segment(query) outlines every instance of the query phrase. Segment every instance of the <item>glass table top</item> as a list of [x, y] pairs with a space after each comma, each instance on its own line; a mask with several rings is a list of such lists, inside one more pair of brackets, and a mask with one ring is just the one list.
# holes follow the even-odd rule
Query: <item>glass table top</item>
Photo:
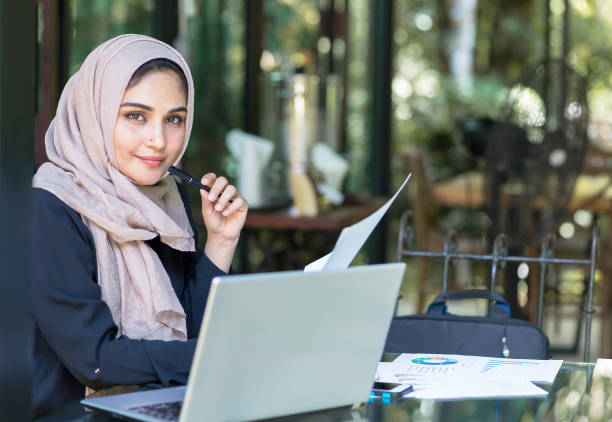
[[[327, 421], [332, 422], [339, 421], [409, 421], [428, 422], [447, 421], [451, 422], [480, 421], [518, 421], [522, 422], [541, 421], [587, 421], [591, 422], [608, 421], [612, 419], [612, 364], [607, 365], [603, 370], [594, 371], [596, 364], [564, 362], [552, 385], [538, 384], [550, 393], [544, 398], [478, 399], [444, 400], [430, 400], [406, 399], [398, 403], [384, 404], [377, 402], [367, 403], [356, 409], [341, 408], [278, 418], [274, 421]], [[120, 421], [112, 416], [95, 411], [85, 411], [80, 403], [74, 403], [39, 421]], [[607, 360], [599, 360], [605, 363], [612, 363]]]

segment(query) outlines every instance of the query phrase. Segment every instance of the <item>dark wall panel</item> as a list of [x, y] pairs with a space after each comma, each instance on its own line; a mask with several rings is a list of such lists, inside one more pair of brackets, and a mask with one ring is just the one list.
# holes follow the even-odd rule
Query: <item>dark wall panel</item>
[[35, 1], [1, 1], [0, 6], [0, 130], [0, 326], [0, 386], [0, 408], [2, 412], [1, 419], [11, 421], [30, 420], [30, 359], [28, 337], [30, 326], [27, 296], [29, 277], [29, 236], [30, 190], [34, 159], [35, 98], [36, 16]]

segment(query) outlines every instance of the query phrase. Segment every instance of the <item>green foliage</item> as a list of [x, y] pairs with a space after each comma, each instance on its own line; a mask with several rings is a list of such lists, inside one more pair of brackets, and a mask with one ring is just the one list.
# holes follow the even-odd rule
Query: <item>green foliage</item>
[[78, 70], [86, 56], [97, 46], [108, 39], [124, 33], [134, 33], [153, 36], [154, 14], [155, 0], [71, 0], [69, 4], [72, 22], [70, 48], [70, 74]]
[[[413, 146], [427, 148], [432, 160], [432, 176], [434, 181], [446, 179], [466, 170], [468, 166], [465, 154], [461, 146], [462, 132], [466, 122], [474, 119], [495, 118], [504, 100], [507, 90], [542, 53], [542, 37], [537, 36], [541, 16], [539, 2], [535, 1], [505, 2], [501, 8], [498, 2], [478, 1], [473, 60], [473, 72], [470, 88], [460, 88], [449, 67], [451, 40], [458, 35], [453, 32], [456, 28], [449, 19], [450, 3], [446, 2], [431, 3], [418, 0], [397, 1], [396, 27], [395, 34], [396, 50], [394, 84], [394, 126], [395, 132], [394, 149], [399, 150]], [[418, 22], [425, 17], [431, 21], [431, 27], [419, 27]]]
[[264, 18], [265, 26], [263, 44], [263, 48], [276, 56], [279, 70], [288, 72], [292, 72], [299, 68], [312, 72], [316, 72], [315, 63], [318, 27], [320, 19], [317, 0], [291, 1], [265, 0], [264, 5]]

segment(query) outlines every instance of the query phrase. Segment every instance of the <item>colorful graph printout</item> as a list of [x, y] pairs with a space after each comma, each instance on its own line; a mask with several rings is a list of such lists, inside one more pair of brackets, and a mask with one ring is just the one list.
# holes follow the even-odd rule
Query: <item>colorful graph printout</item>
[[520, 379], [549, 384], [553, 382], [563, 361], [557, 360], [540, 360], [497, 358], [473, 356], [430, 354], [415, 354], [403, 353], [391, 362], [383, 362], [379, 363], [377, 372], [379, 377], [383, 378], [387, 377], [391, 380], [400, 378], [407, 379], [424, 379], [429, 380], [439, 378], [455, 378], [463, 380], [479, 377], [494, 379]]
[[416, 358], [411, 361], [416, 364], [429, 365], [449, 365], [458, 363], [458, 360], [446, 357], [419, 357], [421, 358]]
[[562, 363], [560, 360], [538, 360], [499, 358], [472, 356], [431, 354], [415, 354], [403, 353], [391, 362], [382, 362], [377, 365], [376, 380], [383, 382], [396, 382], [413, 385], [413, 391], [405, 396], [426, 399], [455, 399], [465, 397], [544, 397], [548, 393], [531, 382], [552, 384]]

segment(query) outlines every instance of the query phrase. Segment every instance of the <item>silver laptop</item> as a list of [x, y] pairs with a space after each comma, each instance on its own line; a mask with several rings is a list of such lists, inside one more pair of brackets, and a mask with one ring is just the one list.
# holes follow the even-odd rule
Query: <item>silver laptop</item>
[[403, 263], [351, 267], [345, 270], [309, 273], [294, 271], [217, 277], [213, 280], [187, 386], [168, 388], [83, 400], [84, 405], [142, 421], [172, 420], [187, 421], [238, 421], [262, 419], [362, 403], [368, 401], [377, 365], [381, 357], [405, 267]]

